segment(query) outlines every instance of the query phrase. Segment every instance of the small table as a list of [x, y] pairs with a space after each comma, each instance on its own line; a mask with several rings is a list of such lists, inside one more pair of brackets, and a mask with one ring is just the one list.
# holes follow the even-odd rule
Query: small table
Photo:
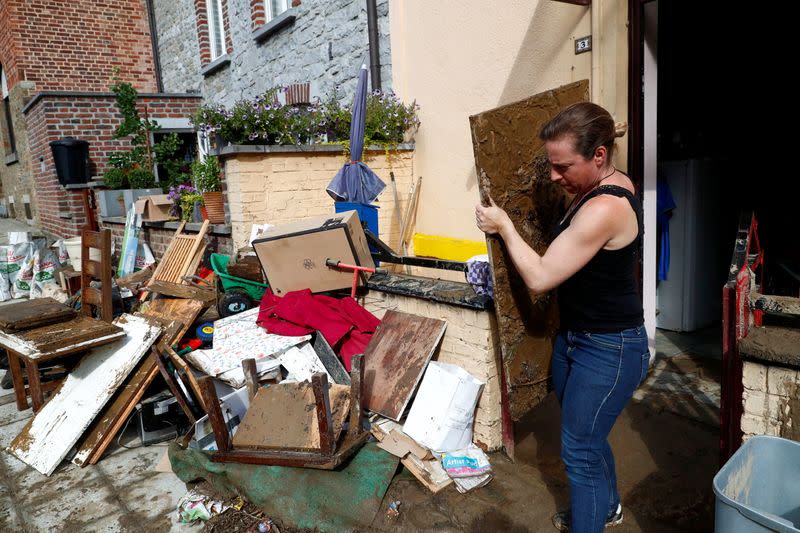
[[[31, 396], [33, 411], [37, 412], [44, 403], [43, 393], [45, 388], [50, 389], [56, 385], [42, 386], [39, 369], [40, 364], [111, 342], [124, 336], [125, 331], [115, 325], [83, 316], [68, 321], [18, 332], [8, 332], [0, 331], [0, 345], [7, 350], [9, 364], [18, 410], [28, 409], [27, 396]], [[29, 385], [25, 387], [20, 361], [25, 364]]]

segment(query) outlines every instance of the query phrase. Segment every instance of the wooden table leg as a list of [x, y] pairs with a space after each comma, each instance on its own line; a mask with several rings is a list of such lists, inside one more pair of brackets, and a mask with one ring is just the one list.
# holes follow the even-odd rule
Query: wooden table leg
[[18, 354], [12, 350], [7, 349], [9, 368], [11, 375], [16, 401], [18, 411], [28, 409], [27, 395], [26, 393], [23, 375]]
[[38, 412], [41, 408], [44, 402], [43, 394], [41, 385], [39, 369], [37, 361], [24, 358], [24, 361], [30, 389], [30, 394], [34, 413]]

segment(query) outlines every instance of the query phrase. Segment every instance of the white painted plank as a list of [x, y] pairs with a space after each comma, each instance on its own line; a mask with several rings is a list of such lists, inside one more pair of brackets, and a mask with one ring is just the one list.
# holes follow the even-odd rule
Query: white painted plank
[[162, 330], [160, 326], [151, 323], [145, 318], [125, 314], [113, 322], [125, 330], [126, 336], [118, 341], [93, 349], [85, 355], [77, 367], [68, 375], [60, 389], [31, 420], [9, 446], [7, 450], [21, 460], [46, 475], [50, 475], [61, 462], [116, 390], [159, 336]]
[[99, 338], [91, 339], [72, 345], [64, 347], [48, 352], [40, 352], [32, 342], [21, 339], [14, 334], [11, 334], [0, 331], [0, 342], [3, 346], [29, 358], [38, 359], [45, 355], [49, 356], [63, 352], [70, 351], [74, 351], [82, 346], [87, 346], [104, 341], [124, 336], [124, 332], [113, 333]]

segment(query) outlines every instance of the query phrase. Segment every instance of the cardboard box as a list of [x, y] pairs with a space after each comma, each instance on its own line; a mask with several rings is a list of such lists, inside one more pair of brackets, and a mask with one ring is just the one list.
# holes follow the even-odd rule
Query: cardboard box
[[[326, 261], [330, 259], [353, 265], [374, 267], [368, 244], [356, 211], [348, 211], [327, 216], [314, 217], [268, 229], [257, 239], [253, 241], [253, 247], [265, 273], [272, 291], [279, 297], [289, 292], [309, 288], [313, 293], [352, 287], [353, 272], [326, 266]], [[366, 284], [369, 274], [360, 275], [360, 284]]]
[[142, 215], [142, 220], [151, 222], [171, 220], [176, 218], [169, 214], [173, 203], [167, 195], [151, 195], [149, 196], [144, 196], [136, 200], [135, 205], [135, 209], [136, 213]]

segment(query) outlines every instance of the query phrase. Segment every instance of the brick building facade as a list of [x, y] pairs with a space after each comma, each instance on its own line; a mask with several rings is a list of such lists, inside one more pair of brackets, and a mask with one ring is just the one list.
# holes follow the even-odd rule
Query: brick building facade
[[88, 141], [91, 176], [100, 176], [107, 165], [107, 154], [126, 143], [112, 139], [114, 129], [121, 119], [109, 90], [113, 71], [118, 70], [120, 80], [131, 83], [141, 95], [140, 106], [147, 106], [150, 118], [184, 121], [200, 101], [197, 95], [172, 95], [160, 93], [146, 0], [116, 0], [112, 2], [97, 2], [93, 0], [4, 0], [0, 5], [0, 65], [4, 79], [4, 105], [9, 110], [0, 114], [0, 142], [3, 161], [0, 165], [0, 199], [8, 215], [40, 225], [46, 230], [60, 236], [77, 235], [84, 220], [81, 192], [64, 189], [58, 182], [49, 142], [68, 136]]

